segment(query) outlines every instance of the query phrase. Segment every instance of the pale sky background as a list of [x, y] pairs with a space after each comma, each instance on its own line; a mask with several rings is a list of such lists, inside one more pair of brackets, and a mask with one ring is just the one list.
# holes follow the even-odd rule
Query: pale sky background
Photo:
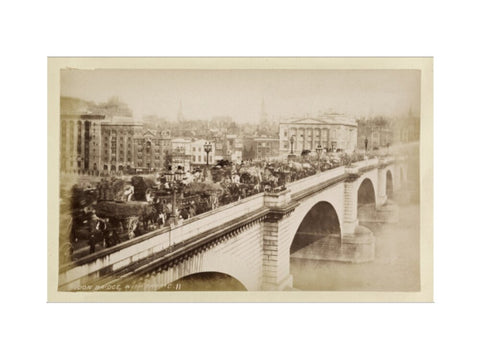
[[99, 102], [104, 102], [116, 95], [132, 109], [134, 117], [140, 119], [145, 115], [156, 115], [170, 119], [176, 119], [181, 101], [183, 116], [188, 119], [209, 119], [215, 116], [230, 116], [238, 122], [254, 122], [259, 120], [262, 98], [269, 118], [287, 118], [293, 116], [316, 115], [320, 112], [333, 111], [357, 117], [374, 115], [403, 116], [407, 114], [410, 108], [415, 116], [420, 114], [420, 71], [412, 70], [76, 70], [71, 69], [62, 71], [61, 82], [61, 95]]

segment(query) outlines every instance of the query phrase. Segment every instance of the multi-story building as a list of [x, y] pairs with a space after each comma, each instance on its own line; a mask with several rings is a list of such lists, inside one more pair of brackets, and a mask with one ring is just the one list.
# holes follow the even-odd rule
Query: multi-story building
[[133, 139], [135, 152], [134, 161], [134, 165], [136, 169], [140, 169], [148, 171], [157, 170], [166, 167], [167, 156], [172, 152], [172, 142], [170, 130], [154, 131], [156, 130], [145, 130], [141, 132], [137, 132]]
[[60, 123], [60, 168], [62, 172], [98, 170], [101, 168], [101, 154], [100, 150], [102, 141], [101, 130], [102, 123], [105, 119], [105, 115], [87, 114], [76, 114], [62, 113]]
[[358, 137], [357, 141], [359, 149], [365, 149], [365, 139], [367, 139], [367, 149], [373, 149], [377, 148], [384, 147], [392, 143], [393, 139], [393, 132], [391, 128], [391, 123], [387, 119], [381, 118], [373, 118], [375, 119], [360, 120], [357, 122], [358, 128]]
[[217, 151], [217, 157], [221, 156], [222, 158], [230, 161], [236, 163], [240, 163], [242, 160], [243, 144], [242, 139], [235, 134], [227, 134], [214, 143], [217, 145], [218, 142]]
[[188, 171], [192, 168], [190, 166], [192, 149], [191, 144], [193, 140], [185, 138], [175, 138], [171, 140], [172, 152], [172, 168], [176, 168], [180, 165], [184, 170]]
[[215, 145], [211, 142], [204, 139], [198, 139], [192, 141], [190, 145], [191, 147], [191, 162], [192, 166], [201, 166], [207, 164], [207, 153], [205, 150], [205, 144], [210, 143], [211, 145], [211, 150], [208, 154], [208, 164], [214, 164], [214, 159], [216, 155], [215, 150]]
[[62, 172], [88, 172], [92, 173], [126, 171], [132, 169], [152, 170], [165, 167], [167, 157], [171, 151], [171, 134], [169, 130], [150, 129], [142, 122], [134, 120], [127, 106], [117, 103], [113, 100], [103, 105], [96, 105], [76, 98], [62, 97], [60, 108], [61, 112], [60, 129], [60, 167]]
[[141, 135], [143, 128], [142, 123], [135, 121], [130, 117], [113, 117], [101, 124], [101, 132], [102, 142], [100, 147], [101, 153], [101, 160], [102, 170], [112, 172], [128, 170], [137, 166], [136, 159], [135, 137]]
[[243, 139], [243, 160], [259, 159], [263, 159], [274, 158], [279, 156], [279, 138], [271, 138], [264, 136], [260, 137], [251, 137]]
[[242, 161], [243, 145], [242, 139], [238, 136], [234, 134], [229, 134], [225, 135], [221, 135], [214, 138], [215, 146], [215, 152], [216, 154], [214, 158], [217, 160], [223, 159], [224, 160], [228, 160], [232, 162], [239, 163]]
[[216, 155], [215, 144], [216, 143], [203, 139], [176, 138], [171, 140], [172, 150], [172, 166], [175, 167], [182, 166], [186, 171], [194, 169], [192, 168], [203, 166], [207, 164], [207, 154], [205, 150], [205, 143], [211, 143], [211, 150], [208, 156], [208, 164], [214, 164]]
[[348, 152], [354, 151], [357, 145], [357, 124], [354, 119], [335, 113], [331, 113], [321, 115], [317, 117], [293, 118], [281, 121], [279, 133], [280, 143], [280, 156], [287, 156], [292, 150], [294, 154], [300, 155], [304, 150], [314, 151], [319, 146], [331, 150], [335, 150], [339, 149]]

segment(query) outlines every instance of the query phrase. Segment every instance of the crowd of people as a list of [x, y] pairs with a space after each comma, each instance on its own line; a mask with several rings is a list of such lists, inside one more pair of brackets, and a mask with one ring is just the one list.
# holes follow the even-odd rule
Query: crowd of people
[[[342, 153], [322, 153], [322, 155], [303, 155], [294, 160], [260, 160], [244, 161], [238, 164], [222, 161], [213, 166], [184, 171], [182, 167], [174, 168], [177, 177], [173, 180], [167, 176], [173, 170], [160, 171], [153, 175], [131, 177], [130, 183], [118, 178], [102, 179], [96, 186], [90, 185], [85, 188], [74, 187], [74, 193], [72, 203], [73, 229], [73, 240], [78, 240], [78, 229], [83, 227], [90, 246], [89, 253], [93, 253], [97, 244], [108, 247], [169, 225], [182, 225], [183, 221], [217, 208], [262, 192], [272, 192], [284, 190], [288, 183], [343, 165], [347, 166], [358, 160], [363, 160], [365, 156], [354, 153], [349, 155]], [[132, 203], [144, 204], [133, 208]], [[128, 213], [122, 207], [129, 208]]]

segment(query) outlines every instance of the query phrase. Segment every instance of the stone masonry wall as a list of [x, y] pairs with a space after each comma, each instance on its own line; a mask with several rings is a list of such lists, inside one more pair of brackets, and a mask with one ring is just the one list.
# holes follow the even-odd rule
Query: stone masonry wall
[[260, 290], [263, 273], [263, 268], [262, 264], [263, 260], [263, 224], [260, 220], [244, 228], [238, 235], [230, 237], [226, 240], [211, 248], [203, 252], [193, 256], [163, 271], [158, 270], [144, 276], [142, 280], [137, 280], [135, 289], [140, 291], [147, 290], [157, 290], [183, 277], [193, 274], [203, 272], [220, 272], [231, 276], [241, 282], [249, 291], [256, 290]]

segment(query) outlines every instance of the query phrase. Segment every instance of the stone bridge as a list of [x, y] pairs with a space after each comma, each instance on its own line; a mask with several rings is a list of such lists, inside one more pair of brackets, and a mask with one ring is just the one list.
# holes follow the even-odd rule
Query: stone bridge
[[[395, 158], [365, 160], [354, 163], [352, 167], [339, 167], [288, 184], [284, 191], [273, 193], [261, 193], [186, 220], [180, 226], [163, 228], [103, 250], [60, 267], [58, 287], [60, 291], [124, 290], [139, 291], [157, 290], [172, 286], [180, 279], [203, 273], [221, 273], [235, 280], [241, 288], [249, 291], [290, 289], [293, 284], [290, 268], [291, 255], [313, 255], [318, 259], [346, 261], [352, 263], [369, 261], [374, 259], [375, 240], [371, 232], [359, 224], [359, 206], [369, 205], [380, 218], [392, 206], [386, 200], [406, 182], [406, 164], [403, 159]], [[329, 238], [314, 244], [320, 236]]]

